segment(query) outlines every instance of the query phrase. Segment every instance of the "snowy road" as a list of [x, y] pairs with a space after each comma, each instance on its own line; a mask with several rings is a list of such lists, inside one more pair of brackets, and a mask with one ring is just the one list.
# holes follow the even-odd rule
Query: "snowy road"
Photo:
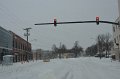
[[0, 66], [0, 79], [120, 79], [120, 63], [118, 62], [111, 62], [110, 59], [101, 59], [101, 60], [97, 58], [87, 57], [85, 58], [81, 57], [83, 58], [79, 58], [73, 59], [75, 58], [67, 59], [54, 59], [50, 61], [52, 62], [33, 61], [35, 62], [25, 63], [24, 64], [18, 63], [13, 64], [15, 65], [9, 66]]

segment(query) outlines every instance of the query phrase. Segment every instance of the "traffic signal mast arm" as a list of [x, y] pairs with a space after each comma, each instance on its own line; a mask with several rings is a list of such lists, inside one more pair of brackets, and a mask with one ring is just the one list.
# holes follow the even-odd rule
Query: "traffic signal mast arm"
[[[96, 23], [96, 21], [75, 21], [71, 22], [56, 22], [56, 26], [58, 24], [67, 24], [80, 23]], [[119, 23], [112, 22], [108, 21], [99, 21], [99, 23], [105, 23], [109, 24], [120, 25]], [[34, 24], [37, 25], [50, 25], [55, 23], [37, 23], [39, 24]]]

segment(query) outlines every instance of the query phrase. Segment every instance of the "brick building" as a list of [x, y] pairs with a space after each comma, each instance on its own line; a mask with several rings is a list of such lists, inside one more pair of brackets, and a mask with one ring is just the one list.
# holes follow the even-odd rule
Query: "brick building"
[[9, 31], [13, 34], [13, 52], [14, 58], [14, 62], [18, 62], [22, 61], [31, 60], [32, 58], [31, 48], [31, 44], [19, 36], [13, 32]]

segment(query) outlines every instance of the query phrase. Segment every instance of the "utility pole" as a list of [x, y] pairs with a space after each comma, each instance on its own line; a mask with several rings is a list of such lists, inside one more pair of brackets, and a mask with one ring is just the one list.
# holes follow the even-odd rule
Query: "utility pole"
[[25, 35], [27, 38], [27, 46], [26, 51], [27, 49], [26, 54], [26, 61], [28, 61], [28, 55], [29, 51], [28, 47], [28, 36], [30, 36], [30, 32], [29, 34], [30, 29], [33, 29], [31, 28], [25, 28], [24, 31], [25, 29], [26, 33], [24, 33], [24, 37]]

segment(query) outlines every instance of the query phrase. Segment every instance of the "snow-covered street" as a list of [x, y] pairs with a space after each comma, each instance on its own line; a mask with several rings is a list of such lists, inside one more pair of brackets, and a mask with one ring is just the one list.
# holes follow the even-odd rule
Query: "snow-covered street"
[[34, 61], [34, 62], [32, 61], [28, 63], [20, 64], [22, 63], [14, 63], [13, 65], [9, 66], [1, 66], [0, 64], [0, 79], [120, 79], [120, 62], [114, 61], [110, 62], [112, 61], [110, 59], [106, 59], [104, 58], [100, 60], [99, 58], [89, 57], [82, 57], [80, 58], [61, 59], [53, 59], [49, 62], [43, 62], [42, 60]]

